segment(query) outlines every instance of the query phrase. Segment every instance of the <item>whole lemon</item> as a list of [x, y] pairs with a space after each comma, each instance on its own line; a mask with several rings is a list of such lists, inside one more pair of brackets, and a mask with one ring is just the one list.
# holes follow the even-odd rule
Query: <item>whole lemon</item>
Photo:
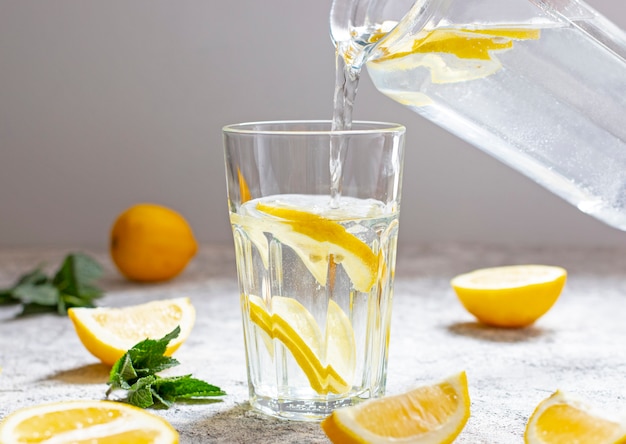
[[182, 215], [172, 209], [155, 204], [143, 203], [132, 206], [119, 215], [113, 225], [110, 235], [110, 253], [113, 261], [120, 272], [128, 279], [143, 282], [156, 282], [170, 279], [182, 272], [197, 251], [197, 244], [191, 227]]

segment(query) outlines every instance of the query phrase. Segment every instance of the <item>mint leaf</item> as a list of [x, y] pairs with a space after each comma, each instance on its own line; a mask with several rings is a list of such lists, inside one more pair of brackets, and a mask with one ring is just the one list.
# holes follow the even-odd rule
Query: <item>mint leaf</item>
[[16, 299], [13, 297], [12, 292], [11, 290], [0, 290], [0, 305], [3, 305], [12, 304], [16, 303]]
[[48, 277], [39, 267], [21, 276], [11, 288], [0, 290], [0, 304], [22, 304], [22, 315], [54, 311], [62, 315], [67, 313], [67, 309], [71, 307], [95, 307], [94, 300], [102, 295], [102, 291], [94, 285], [94, 281], [102, 276], [102, 268], [95, 260], [83, 254], [73, 253], [66, 256], [60, 268], [52, 278]]
[[95, 307], [93, 299], [99, 298], [102, 294], [101, 290], [92, 285], [93, 281], [99, 279], [103, 272], [101, 267], [96, 261], [85, 255], [78, 253], [67, 255], [62, 265], [55, 275], [52, 282], [60, 290], [60, 296], [57, 302], [57, 311], [61, 314], [66, 313], [67, 309], [73, 307]]
[[[12, 304], [19, 303], [22, 299], [26, 300], [30, 300], [27, 294], [24, 293], [24, 288], [22, 288], [21, 293], [16, 293], [20, 287], [29, 287], [48, 284], [48, 277], [42, 272], [40, 268], [37, 268], [21, 276], [11, 288], [0, 290], [0, 303], [5, 304]], [[28, 293], [28, 289], [26, 289], [26, 293]]]
[[59, 292], [57, 288], [51, 284], [45, 283], [38, 285], [30, 283], [24, 283], [26, 284], [21, 284], [14, 288], [12, 292], [13, 297], [19, 300], [24, 305], [32, 304], [55, 307], [59, 297]]
[[138, 376], [133, 366], [132, 361], [126, 352], [114, 365], [110, 373], [110, 386], [107, 396], [113, 389], [120, 388], [126, 390], [130, 389], [130, 385], [126, 381], [138, 378]]
[[184, 376], [160, 378], [155, 381], [155, 390], [163, 397], [175, 399], [214, 396], [220, 396], [225, 394], [221, 389], [202, 380], [194, 378], [190, 375], [184, 375]]
[[48, 277], [44, 274], [40, 268], [37, 268], [32, 271], [20, 277], [16, 285], [17, 286], [25, 284], [40, 285], [48, 282]]
[[142, 408], [157, 406], [168, 408], [178, 399], [188, 399], [221, 396], [226, 394], [220, 388], [188, 375], [171, 377], [161, 377], [157, 373], [180, 364], [176, 359], [164, 355], [169, 342], [180, 334], [180, 329], [178, 325], [174, 330], [158, 340], [148, 339], [140, 342], [127, 351], [114, 365], [111, 370], [106, 394], [108, 398], [113, 392], [120, 391], [125, 392], [120, 400]]
[[143, 408], [151, 407], [154, 403], [151, 386], [156, 379], [157, 376], [151, 375], [139, 379], [132, 385], [128, 392], [127, 399], [130, 404]]
[[147, 339], [135, 345], [127, 353], [138, 376], [143, 376], [154, 373], [157, 373], [166, 369], [179, 365], [179, 362], [175, 359], [164, 355], [170, 341], [178, 336], [180, 332], [180, 328], [178, 325], [174, 330], [159, 340]]
[[154, 405], [161, 406], [168, 408], [174, 404], [175, 403], [175, 399], [164, 396], [166, 397], [163, 396], [153, 389], [152, 388], [151, 392]]
[[69, 294], [83, 294], [85, 287], [87, 287], [94, 281], [100, 278], [102, 274], [102, 269], [99, 264], [88, 256], [78, 253], [67, 255], [62, 265], [55, 275], [53, 281], [61, 290], [65, 291]]

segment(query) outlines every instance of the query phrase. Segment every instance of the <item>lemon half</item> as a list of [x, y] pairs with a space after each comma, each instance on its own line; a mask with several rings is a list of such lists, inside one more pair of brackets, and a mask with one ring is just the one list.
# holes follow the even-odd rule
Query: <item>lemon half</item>
[[481, 269], [457, 276], [451, 280], [451, 284], [463, 306], [482, 323], [493, 326], [514, 328], [527, 326], [533, 323], [547, 312], [557, 300], [565, 284], [567, 273], [565, 269], [560, 267], [543, 265], [514, 265]]

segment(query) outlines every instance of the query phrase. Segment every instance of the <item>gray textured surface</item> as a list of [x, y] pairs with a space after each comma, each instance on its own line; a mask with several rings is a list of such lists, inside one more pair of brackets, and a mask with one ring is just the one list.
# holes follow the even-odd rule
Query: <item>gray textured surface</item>
[[[588, 400], [592, 405], [616, 412], [626, 412], [626, 388], [622, 382], [626, 371], [626, 324], [622, 318], [626, 308], [626, 250], [544, 250], [449, 245], [443, 246], [401, 247], [397, 275], [389, 364], [388, 393], [397, 393], [465, 369], [468, 374], [473, 414], [456, 443], [521, 443], [525, 423], [537, 403], [559, 388]], [[156, 299], [189, 296], [199, 312], [193, 333], [176, 355], [186, 370], [223, 388], [229, 393], [222, 402], [179, 404], [169, 410], [155, 412], [167, 418], [180, 433], [182, 443], [328, 443], [317, 424], [287, 422], [266, 418], [249, 411], [246, 400], [245, 364], [232, 250], [226, 247], [205, 247], [184, 274], [172, 282], [158, 285], [138, 285], [125, 282], [114, 272], [106, 254], [91, 251], [108, 269], [100, 285], [108, 292], [98, 305], [121, 306]], [[18, 408], [44, 402], [77, 399], [103, 399], [108, 371], [81, 346], [68, 318], [51, 315], [15, 319], [16, 307], [0, 307], [0, 418]], [[479, 325], [461, 308], [448, 284], [450, 277], [475, 268], [515, 263], [542, 263], [566, 266], [570, 274], [564, 292], [552, 310], [533, 327], [520, 330], [496, 330]], [[32, 250], [0, 251], [0, 288], [11, 284], [18, 275], [43, 262], [55, 270], [66, 250]]]

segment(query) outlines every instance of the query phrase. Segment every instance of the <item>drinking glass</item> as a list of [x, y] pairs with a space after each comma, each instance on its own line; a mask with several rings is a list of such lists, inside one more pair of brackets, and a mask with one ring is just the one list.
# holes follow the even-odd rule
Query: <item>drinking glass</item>
[[354, 122], [350, 130], [333, 131], [330, 121], [282, 121], [235, 124], [223, 128], [229, 212], [235, 247], [247, 365], [250, 404], [254, 409], [276, 417], [300, 420], [320, 420], [337, 408], [382, 395], [385, 387], [401, 186], [405, 127], [396, 124], [373, 122]]

